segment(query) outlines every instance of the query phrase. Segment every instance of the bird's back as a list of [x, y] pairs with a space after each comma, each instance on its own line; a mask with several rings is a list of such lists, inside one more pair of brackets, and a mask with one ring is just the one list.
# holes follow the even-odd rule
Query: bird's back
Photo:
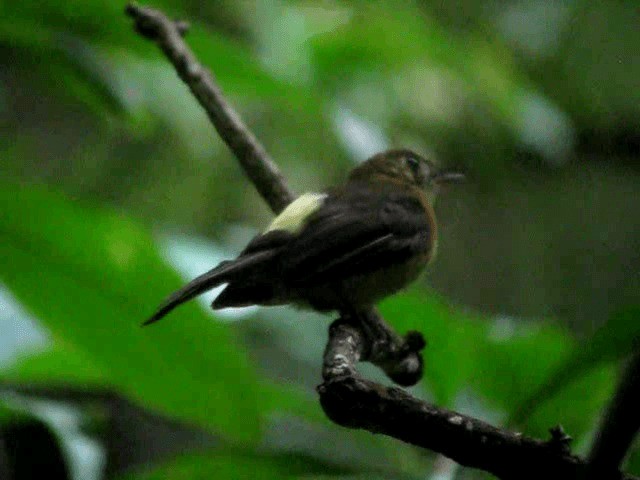
[[294, 303], [309, 306], [320, 311], [341, 310], [343, 305], [372, 305], [382, 298], [395, 292], [414, 280], [427, 263], [433, 250], [436, 233], [432, 210], [421, 199], [395, 188], [373, 188], [369, 185], [355, 183], [350, 188], [330, 193], [297, 231], [270, 230], [254, 239], [237, 259], [267, 251], [273, 252], [268, 261], [254, 269], [252, 275], [240, 275], [230, 280], [227, 287], [213, 303], [213, 308]]

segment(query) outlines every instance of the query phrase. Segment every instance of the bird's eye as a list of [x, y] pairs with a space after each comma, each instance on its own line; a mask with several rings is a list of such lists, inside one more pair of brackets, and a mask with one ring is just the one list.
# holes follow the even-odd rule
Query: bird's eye
[[416, 177], [420, 174], [420, 162], [417, 158], [413, 156], [409, 156], [406, 160], [407, 164], [411, 170], [415, 178]]

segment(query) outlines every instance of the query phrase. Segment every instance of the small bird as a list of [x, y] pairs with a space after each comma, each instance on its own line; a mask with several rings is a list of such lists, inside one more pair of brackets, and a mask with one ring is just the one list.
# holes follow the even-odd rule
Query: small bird
[[153, 324], [181, 304], [216, 286], [228, 284], [212, 303], [213, 309], [254, 305], [294, 304], [323, 312], [336, 310], [341, 313], [356, 314], [406, 286], [414, 280], [434, 256], [437, 243], [437, 228], [433, 205], [437, 191], [442, 184], [458, 182], [464, 179], [464, 175], [455, 171], [437, 169], [433, 162], [407, 149], [395, 149], [376, 154], [352, 170], [345, 184], [322, 193], [305, 193], [289, 204], [273, 221], [264, 232], [254, 237], [236, 259], [224, 261], [168, 297], [143, 325]]

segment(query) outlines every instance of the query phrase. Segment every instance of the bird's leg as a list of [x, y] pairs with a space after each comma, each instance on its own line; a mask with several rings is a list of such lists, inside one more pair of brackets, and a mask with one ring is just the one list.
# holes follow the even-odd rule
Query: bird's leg
[[355, 307], [347, 302], [343, 302], [343, 306], [340, 310], [340, 314], [342, 319], [360, 330], [366, 339], [367, 350], [364, 352], [364, 358], [369, 358], [375, 354], [381, 344], [385, 344], [389, 343], [388, 332], [378, 324], [376, 322], [377, 317], [372, 310], [365, 310]]
[[377, 333], [369, 321], [367, 311], [353, 305], [353, 303], [346, 294], [346, 290], [344, 283], [341, 282], [336, 290], [336, 294], [339, 300], [341, 306], [339, 312], [342, 319], [356, 327], [360, 328], [367, 339], [367, 344], [372, 347], [375, 341], [376, 342], [378, 337]]
[[352, 306], [347, 303], [345, 303], [339, 311], [340, 317], [349, 323], [357, 327], [361, 328], [369, 340], [371, 339], [373, 333], [372, 330], [368, 324], [365, 312]]
[[427, 344], [420, 332], [410, 331], [403, 338], [392, 330], [386, 323], [374, 307], [357, 307], [346, 297], [344, 288], [340, 288], [336, 293], [341, 305], [339, 310], [340, 318], [336, 323], [342, 321], [358, 329], [362, 334], [365, 340], [362, 346], [360, 361], [367, 361], [379, 366], [395, 383], [405, 386], [411, 386], [418, 382], [422, 376], [423, 368], [423, 361], [420, 352]]
[[345, 305], [340, 311], [340, 318], [331, 326], [336, 329], [341, 324], [348, 328], [356, 329], [361, 337], [359, 348], [360, 355], [357, 361], [367, 361], [381, 368], [392, 381], [403, 386], [411, 386], [418, 382], [422, 376], [423, 368], [423, 361], [420, 351], [425, 347], [426, 343], [422, 335], [416, 331], [410, 331], [403, 337], [397, 334], [387, 325], [374, 308], [360, 309]]

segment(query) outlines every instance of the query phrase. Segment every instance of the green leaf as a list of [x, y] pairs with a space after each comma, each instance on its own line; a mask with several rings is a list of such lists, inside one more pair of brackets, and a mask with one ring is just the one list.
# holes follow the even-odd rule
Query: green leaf
[[345, 472], [344, 468], [332, 466], [302, 455], [292, 454], [271, 454], [246, 451], [221, 450], [204, 454], [184, 456], [150, 471], [127, 474], [123, 476], [121, 480], [171, 480], [175, 479], [206, 480], [217, 478], [230, 480], [251, 478], [268, 479], [277, 479], [292, 478], [307, 474], [327, 474], [334, 475]]
[[381, 308], [383, 315], [402, 333], [412, 329], [422, 332], [427, 340], [427, 346], [423, 353], [425, 364], [425, 380], [438, 405], [453, 407], [457, 395], [470, 388], [493, 407], [508, 413], [520, 399], [525, 398], [542, 383], [551, 371], [562, 362], [566, 354], [573, 347], [573, 341], [568, 333], [556, 325], [506, 318], [490, 319], [458, 311], [434, 294], [417, 296], [413, 291], [408, 294], [398, 296], [384, 302]]
[[246, 356], [227, 325], [211, 320], [194, 303], [179, 309], [172, 317], [153, 327], [142, 329], [140, 325], [165, 295], [182, 284], [176, 273], [167, 266], [157, 252], [151, 236], [142, 228], [122, 214], [81, 206], [60, 196], [41, 189], [4, 185], [0, 191], [0, 279], [14, 294], [53, 334], [73, 346], [78, 352], [92, 360], [108, 382], [124, 394], [164, 413], [213, 428], [225, 435], [244, 440], [256, 440], [259, 433], [259, 419], [256, 376]]
[[423, 352], [425, 367], [425, 379], [438, 404], [444, 406], [452, 406], [456, 396], [469, 382], [476, 367], [479, 343], [486, 335], [487, 326], [482, 322], [469, 316], [463, 316], [434, 295], [407, 294], [398, 296], [383, 302], [381, 309], [383, 316], [397, 328], [399, 333], [403, 334], [410, 330], [419, 330], [427, 340], [427, 346]]
[[409, 480], [423, 477], [372, 468], [355, 469], [332, 464], [306, 455], [293, 453], [258, 452], [246, 450], [223, 448], [203, 454], [186, 455], [151, 470], [125, 474], [120, 480], [171, 480], [186, 479], [193, 480], [218, 478], [231, 480], [252, 478], [267, 479], [288, 479], [292, 478], [309, 479], [341, 479], [345, 480], [370, 479], [386, 479]]
[[530, 398], [537, 399], [535, 413], [525, 422], [519, 421], [528, 433], [543, 437], [547, 436], [549, 428], [559, 423], [578, 441], [585, 439], [614, 388], [618, 361], [635, 347], [639, 324], [635, 309], [628, 309], [613, 317], [607, 326], [599, 332], [585, 345], [577, 345], [567, 331], [554, 324], [503, 318], [492, 320], [458, 312], [433, 295], [418, 297], [412, 293], [387, 300], [381, 307], [384, 316], [402, 332], [416, 328], [425, 335], [428, 344], [424, 352], [425, 364], [425, 379], [438, 404], [452, 407], [456, 396], [468, 388], [476, 393], [493, 408], [499, 408], [501, 413], [509, 415]]
[[582, 373], [568, 382], [558, 394], [548, 399], [535, 410], [522, 426], [528, 434], [543, 438], [548, 436], [548, 429], [554, 425], [561, 424], [566, 432], [576, 440], [577, 447], [583, 447], [589, 444], [585, 440], [588, 434], [592, 433], [599, 419], [599, 414], [602, 412], [614, 391], [619, 370], [617, 364], [603, 364], [598, 367]]
[[330, 424], [319, 403], [316, 396], [312, 396], [299, 387], [291, 385], [279, 384], [264, 381], [261, 385], [260, 399], [263, 411], [270, 413], [284, 413], [296, 416], [311, 421], [323, 424]]
[[79, 351], [72, 346], [67, 344], [62, 345], [59, 340], [55, 345], [44, 351], [21, 357], [13, 364], [3, 369], [0, 373], [0, 378], [10, 382], [33, 383], [41, 382], [50, 384], [57, 383], [96, 387], [109, 387], [109, 380], [101, 370], [96, 366], [91, 357]]
[[592, 364], [622, 359], [640, 347], [640, 306], [635, 306], [622, 309], [612, 315], [608, 322], [600, 329], [596, 331], [590, 340], [576, 353], [583, 358], [585, 364]]
[[500, 407], [503, 412], [509, 412], [543, 383], [547, 377], [564, 359], [574, 345], [572, 337], [558, 326], [538, 321], [534, 323], [522, 320], [504, 318], [495, 320], [484, 341], [479, 342], [476, 374], [471, 382], [476, 391], [481, 392], [484, 398], [491, 400], [492, 405]]
[[13, 44], [35, 44], [48, 42], [54, 44], [65, 37], [73, 36], [82, 37], [96, 41], [106, 41], [124, 44], [127, 40], [126, 32], [131, 31], [131, 27], [126, 21], [124, 14], [124, 4], [107, 0], [89, 0], [82, 2], [75, 0], [64, 2], [53, 0], [42, 1], [19, 4], [12, 2], [1, 2], [0, 7], [0, 38]]
[[621, 360], [630, 354], [638, 346], [640, 339], [640, 307], [631, 307], [614, 314], [604, 326], [595, 332], [591, 338], [579, 345], [566, 355], [562, 363], [555, 368], [541, 385], [528, 396], [520, 401], [511, 418], [509, 423], [522, 423], [545, 402], [554, 396], [573, 380], [585, 375], [597, 366]]

